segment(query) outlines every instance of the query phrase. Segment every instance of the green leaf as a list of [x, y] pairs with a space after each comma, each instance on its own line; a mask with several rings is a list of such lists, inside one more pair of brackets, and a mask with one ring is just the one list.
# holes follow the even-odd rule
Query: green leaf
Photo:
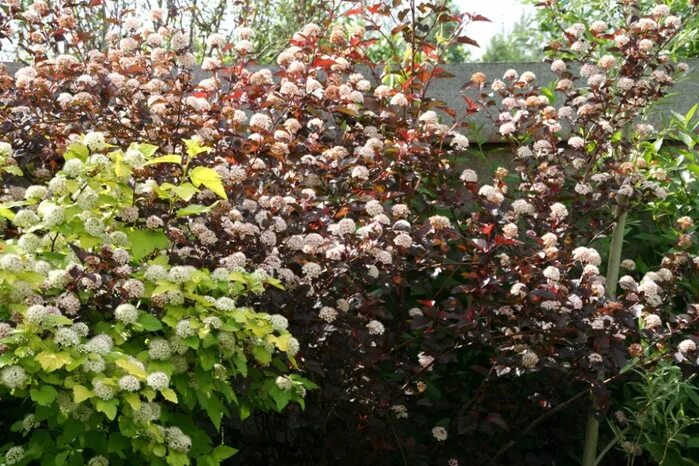
[[113, 398], [109, 400], [104, 400], [98, 399], [95, 404], [96, 410], [105, 414], [109, 420], [115, 420], [117, 412], [118, 399]]
[[63, 155], [64, 159], [67, 160], [77, 158], [85, 162], [89, 156], [89, 150], [85, 144], [79, 143], [71, 143], [67, 148]]
[[57, 396], [57, 392], [52, 386], [48, 385], [44, 385], [39, 388], [32, 388], [30, 391], [31, 399], [37, 403], [42, 406], [48, 406], [55, 400]]
[[189, 202], [193, 196], [200, 191], [190, 183], [186, 182], [178, 186], [174, 186], [172, 189], [173, 192], [183, 200]]
[[11, 220], [13, 219], [15, 215], [13, 211], [8, 208], [0, 206], [0, 217], [3, 217]]
[[182, 157], [180, 155], [172, 154], [167, 154], [169, 155], [160, 156], [148, 161], [143, 164], [146, 166], [163, 163], [173, 163], [181, 165], [182, 161]]
[[229, 458], [236, 454], [238, 450], [229, 446], [225, 445], [218, 445], [211, 454], [211, 456], [215, 461], [220, 462]]
[[74, 385], [73, 388], [73, 397], [75, 403], [80, 403], [94, 396], [94, 394], [92, 391], [81, 385]]
[[140, 152], [147, 158], [151, 157], [158, 149], [158, 146], [152, 145], [153, 144], [141, 143], [135, 143], [137, 144], [133, 144], [133, 147]]
[[173, 466], [186, 466], [190, 464], [190, 461], [187, 455], [183, 453], [176, 453], [171, 450], [169, 454], [166, 459], [168, 465]]
[[285, 408], [289, 402], [292, 396], [292, 392], [279, 389], [276, 385], [269, 389], [269, 395], [271, 396], [275, 403], [277, 411], [281, 412]]
[[3, 166], [3, 170], [8, 173], [13, 174], [13, 175], [22, 177], [24, 174], [22, 170], [19, 166], [13, 165], [8, 165], [4, 167]]
[[187, 151], [187, 155], [191, 157], [195, 157], [201, 153], [210, 152], [212, 148], [202, 146], [197, 140], [193, 139], [186, 139], [184, 141]]
[[213, 205], [207, 206], [196, 204], [191, 205], [187, 207], [180, 209], [176, 212], [176, 217], [181, 217], [190, 215], [194, 215], [209, 212], [216, 204], [215, 202]]
[[198, 166], [191, 170], [189, 174], [189, 178], [196, 187], [203, 185], [221, 197], [227, 200], [227, 196], [219, 173], [212, 169], [207, 167]]
[[41, 364], [43, 370], [47, 372], [51, 372], [60, 368], [72, 362], [72, 358], [66, 353], [53, 353], [48, 351], [44, 351], [40, 353], [34, 358]]
[[129, 241], [131, 253], [133, 260], [138, 261], [158, 250], [163, 250], [170, 247], [170, 242], [164, 232], [160, 230], [151, 231], [147, 230], [133, 230], [127, 233]]
[[123, 395], [124, 400], [127, 401], [133, 410], [139, 410], [141, 407], [141, 401], [137, 393], [127, 393]]
[[141, 313], [137, 321], [145, 330], [150, 331], [157, 331], [162, 329], [162, 323], [156, 317], [149, 313]]
[[141, 379], [145, 379], [147, 377], [147, 373], [137, 364], [131, 360], [124, 358], [125, 359], [120, 359], [115, 362], [117, 366], [123, 369], [129, 374], [137, 377]]
[[252, 349], [252, 353], [255, 358], [259, 362], [263, 365], [270, 365], [272, 355], [270, 351], [261, 346], [254, 346]]
[[178, 402], [178, 398], [176, 393], [173, 389], [169, 388], [165, 388], [161, 390], [161, 393], [165, 399], [175, 404], [179, 403]]

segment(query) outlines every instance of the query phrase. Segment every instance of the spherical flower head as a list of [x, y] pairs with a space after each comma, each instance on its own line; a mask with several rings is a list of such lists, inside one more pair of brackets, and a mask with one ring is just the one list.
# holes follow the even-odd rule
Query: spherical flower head
[[343, 218], [336, 224], [335, 229], [335, 233], [340, 236], [342, 236], [355, 233], [356, 229], [356, 225], [353, 219], [347, 218]]
[[619, 279], [618, 283], [621, 288], [625, 290], [634, 292], [637, 290], [638, 284], [632, 276], [628, 275], [624, 275]]
[[149, 374], [147, 378], [147, 385], [155, 390], [161, 390], [169, 386], [169, 376], [162, 372], [154, 372]]
[[115, 309], [114, 316], [116, 320], [127, 325], [135, 323], [138, 317], [138, 311], [134, 305], [127, 303], [125, 303], [120, 305]]
[[640, 50], [647, 53], [652, 51], [654, 47], [654, 44], [652, 40], [648, 39], [643, 39], [638, 42], [638, 46]]
[[441, 442], [445, 441], [448, 437], [448, 433], [446, 429], [444, 427], [440, 426], [436, 426], [432, 428], [432, 435], [437, 441]]
[[499, 133], [503, 136], [507, 136], [512, 134], [516, 131], [516, 127], [514, 123], [510, 122], [507, 122], [500, 125], [499, 129]]
[[169, 427], [164, 430], [166, 440], [169, 448], [176, 451], [181, 452], [187, 452], [191, 448], [192, 444], [191, 438], [182, 432], [182, 430], [176, 427]]
[[[45, 227], [50, 228], [58, 225], [64, 221], [65, 216], [65, 212], [63, 207], [52, 205], [45, 208], [47, 209], [41, 209], [40, 211]], [[70, 159], [73, 160], [78, 160], [76, 159]], [[67, 163], [71, 161], [69, 160]]]
[[275, 383], [279, 389], [286, 391], [290, 391], [293, 387], [293, 380], [287, 376], [278, 376], [275, 381]]
[[134, 419], [140, 422], [151, 422], [159, 419], [161, 414], [161, 406], [154, 402], [142, 402], [139, 410], [134, 413]]
[[217, 33], [213, 33], [207, 38], [206, 43], [208, 47], [213, 48], [217, 48], [222, 46], [225, 42], [225, 36], [221, 34]]
[[560, 279], [560, 273], [559, 269], [554, 266], [549, 266], [544, 269], [543, 274], [547, 279], [554, 281], [559, 281]]
[[37, 224], [40, 220], [34, 211], [26, 209], [22, 209], [17, 212], [12, 222], [17, 226], [21, 228], [29, 228]]
[[105, 457], [101, 455], [93, 457], [88, 461], [87, 465], [90, 466], [109, 466], [109, 460]]
[[167, 360], [172, 354], [170, 346], [167, 340], [160, 338], [156, 338], [151, 340], [149, 344], [148, 355], [153, 360]]
[[566, 63], [562, 60], [558, 59], [558, 60], [553, 61], [551, 65], [551, 70], [555, 73], [561, 73], [566, 71], [567, 69]]
[[270, 117], [266, 114], [256, 113], [250, 117], [250, 124], [251, 128], [257, 129], [259, 130], [270, 131], [272, 127], [273, 123]]
[[300, 349], [300, 344], [299, 342], [296, 338], [292, 337], [289, 339], [287, 351], [288, 355], [292, 356], [292, 357], [296, 355]]
[[464, 169], [460, 176], [460, 180], [465, 183], [477, 183], [478, 181], [478, 176], [476, 172], [474, 170], [470, 169]]
[[402, 248], [406, 248], [406, 249], [411, 247], [413, 242], [412, 238], [407, 234], [403, 233], [397, 234], [393, 241], [395, 245]]
[[660, 317], [658, 315], [654, 314], [649, 314], [643, 317], [644, 324], [644, 327], [648, 329], [653, 329], [661, 326], [662, 325], [662, 321]]
[[506, 238], [513, 239], [517, 238], [519, 233], [518, 226], [513, 223], [509, 223], [504, 226], [503, 227], [503, 234]]
[[139, 150], [133, 149], [128, 149], [125, 153], [123, 157], [123, 161], [125, 164], [135, 168], [142, 168], [146, 160], [143, 154]]
[[0, 269], [10, 272], [14, 273], [18, 273], [22, 271], [24, 267], [22, 260], [18, 255], [14, 254], [4, 254], [0, 259]]
[[686, 355], [687, 353], [694, 352], [697, 350], [697, 346], [695, 342], [693, 340], [689, 339], [685, 339], [678, 344], [678, 349], [681, 354]]
[[5, 463], [8, 465], [12, 465], [17, 464], [22, 461], [25, 455], [25, 449], [21, 446], [12, 446], [5, 454]]
[[574, 137], [569, 138], [568, 143], [569, 146], [575, 149], [580, 149], [584, 147], [584, 140], [580, 137], [576, 136], [572, 136]]
[[193, 271], [193, 267], [189, 266], [175, 266], [170, 269], [168, 276], [169, 280], [175, 283], [184, 283], [190, 280]]
[[113, 398], [115, 394], [115, 391], [113, 387], [107, 384], [104, 381], [100, 380], [93, 383], [93, 389], [94, 392], [97, 397], [103, 400], [109, 400]]
[[85, 134], [83, 138], [83, 143], [87, 146], [90, 151], [97, 152], [101, 151], [106, 148], [106, 143], [104, 134], [101, 132], [90, 132]]
[[572, 256], [575, 261], [579, 261], [586, 264], [591, 264], [597, 266], [601, 265], [602, 260], [600, 254], [596, 250], [592, 248], [582, 247], [578, 247], [572, 251]]
[[220, 319], [218, 317], [214, 316], [210, 316], [203, 319], [203, 324], [204, 322], [205, 327], [212, 329], [218, 329], [221, 327], [222, 323]]
[[470, 143], [468, 138], [460, 133], [455, 133], [450, 145], [454, 150], [461, 151], [466, 150], [469, 146]]
[[128, 279], [123, 283], [122, 288], [130, 298], [140, 298], [145, 292], [145, 288], [144, 284], [140, 281], [135, 279]]
[[42, 185], [32, 185], [34, 186], [29, 186], [26, 190], [23, 197], [27, 200], [40, 200], [44, 198], [48, 193], [48, 188]]
[[376, 320], [371, 320], [371, 321], [367, 323], [366, 327], [370, 335], [375, 335], [379, 336], [384, 334], [385, 330], [384, 326], [380, 321]]
[[568, 214], [568, 210], [563, 204], [559, 203], [553, 203], [550, 208], [550, 216], [554, 221], [559, 222], [567, 218]]
[[146, 270], [144, 274], [144, 278], [152, 282], [157, 282], [157, 281], [166, 279], [168, 276], [168, 272], [163, 266], [159, 265], [150, 265]]
[[54, 340], [57, 345], [62, 346], [74, 346], [79, 344], [80, 340], [79, 336], [73, 328], [62, 327], [57, 329], [54, 335]]
[[539, 360], [538, 356], [532, 350], [526, 350], [522, 355], [522, 366], [525, 368], [530, 369], [536, 366]]
[[125, 375], [119, 379], [118, 383], [120, 390], [130, 392], [134, 392], [140, 390], [140, 382], [135, 376], [129, 375]]
[[8, 158], [12, 156], [14, 152], [13, 148], [12, 147], [9, 143], [0, 141], [0, 158]]
[[288, 329], [288, 320], [283, 316], [278, 314], [274, 314], [269, 316], [269, 320], [273, 327], [275, 331], [280, 332], [284, 331]]
[[177, 31], [171, 36], [170, 40], [170, 44], [173, 50], [178, 51], [185, 49], [189, 46], [189, 40], [187, 36], [181, 31]]
[[310, 279], [319, 277], [322, 273], [322, 268], [319, 264], [312, 262], [308, 262], [303, 265], [302, 270], [303, 274]]
[[228, 312], [233, 311], [236, 307], [235, 302], [233, 299], [226, 297], [221, 297], [216, 300], [214, 304], [217, 309], [224, 312]]
[[439, 215], [430, 216], [429, 220], [430, 226], [436, 231], [451, 228], [451, 221], [447, 217]]
[[338, 314], [337, 310], [332, 307], [325, 306], [321, 308], [318, 315], [320, 319], [328, 323], [334, 322], [337, 318]]
[[407, 107], [408, 105], [408, 101], [406, 97], [403, 93], [396, 93], [390, 100], [390, 105], [392, 105], [402, 107]]
[[370, 173], [369, 169], [364, 166], [359, 165], [354, 167], [351, 172], [351, 177], [357, 179], [363, 180], [367, 180], [369, 178], [370, 174]]
[[195, 334], [196, 330], [192, 326], [190, 319], [184, 319], [180, 321], [176, 324], [175, 332], [177, 336], [181, 338], [186, 338]]
[[504, 196], [499, 190], [492, 186], [488, 185], [483, 185], [479, 190], [479, 195], [484, 197], [493, 204], [498, 205], [502, 204], [504, 200]]
[[21, 366], [15, 365], [11, 365], [3, 368], [0, 372], [0, 382], [11, 390], [24, 387], [29, 382], [29, 378], [25, 371]]

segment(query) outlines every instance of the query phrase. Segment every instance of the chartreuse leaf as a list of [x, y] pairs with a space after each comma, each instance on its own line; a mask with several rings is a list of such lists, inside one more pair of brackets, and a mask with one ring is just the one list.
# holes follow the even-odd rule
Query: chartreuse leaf
[[129, 359], [124, 358], [116, 361], [116, 365], [125, 370], [129, 374], [137, 377], [144, 380], [147, 376], [147, 374], [140, 366]]
[[48, 351], [44, 351], [40, 353], [34, 358], [40, 363], [43, 370], [47, 372], [51, 372], [60, 368], [72, 362], [72, 359], [69, 354], [63, 352], [59, 353], [55, 353]]
[[55, 400], [57, 396], [57, 392], [52, 386], [48, 385], [44, 385], [39, 388], [32, 388], [30, 391], [31, 399], [37, 403], [42, 406], [48, 406]]
[[89, 156], [89, 150], [85, 144], [79, 143], [71, 143], [67, 148], [62, 157], [66, 160], [77, 158], [85, 162]]
[[201, 153], [209, 152], [212, 150], [211, 148], [202, 146], [198, 140], [194, 139], [186, 139], [184, 141], [187, 151], [187, 155], [191, 157], [195, 157]]
[[193, 204], [187, 207], [180, 209], [176, 212], [176, 217], [181, 217], [190, 215], [194, 215], [208, 212], [212, 209], [215, 203], [209, 206], [205, 206], [197, 204]]
[[196, 187], [203, 185], [221, 197], [227, 200], [227, 197], [220, 174], [211, 168], [199, 166], [192, 169], [189, 174], [189, 178]]
[[142, 143], [135, 143], [137, 144], [133, 144], [133, 147], [140, 152], [147, 158], [151, 157], [158, 149], [158, 146], [152, 145], [154, 144]]
[[73, 388], [73, 397], [75, 403], [80, 403], [94, 396], [93, 392], [87, 388], [81, 385], [74, 385]]
[[105, 414], [109, 420], [115, 420], [117, 412], [117, 407], [119, 403], [119, 400], [115, 398], [108, 400], [104, 400], [98, 399], [95, 404], [95, 409], [99, 412], [101, 412]]
[[178, 402], [177, 394], [176, 393], [173, 389], [169, 388], [165, 388], [161, 390], [161, 393], [165, 399], [175, 404], [179, 403]]
[[3, 217], [8, 219], [11, 220], [13, 219], [15, 215], [13, 211], [6, 207], [0, 206], [0, 217]]
[[172, 154], [167, 154], [169, 155], [160, 156], [150, 160], [144, 163], [145, 167], [146, 166], [163, 163], [173, 163], [181, 165], [182, 161], [182, 157], [180, 155]]
[[157, 250], [163, 250], [169, 248], [170, 244], [169, 240], [162, 230], [148, 231], [150, 230], [133, 230], [127, 233], [131, 252], [132, 259], [138, 261], [156, 251]]

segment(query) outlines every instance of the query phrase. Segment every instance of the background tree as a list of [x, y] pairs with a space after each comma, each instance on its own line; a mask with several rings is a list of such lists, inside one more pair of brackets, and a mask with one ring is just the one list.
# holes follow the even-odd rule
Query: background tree
[[531, 62], [540, 61], [543, 57], [543, 48], [540, 34], [532, 34], [532, 30], [536, 30], [537, 24], [533, 17], [523, 14], [520, 18], [511, 31], [498, 33], [491, 39], [481, 60], [487, 63], [514, 62]]

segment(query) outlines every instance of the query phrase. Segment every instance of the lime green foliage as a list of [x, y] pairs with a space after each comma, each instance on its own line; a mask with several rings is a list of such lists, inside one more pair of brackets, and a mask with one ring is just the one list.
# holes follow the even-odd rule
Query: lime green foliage
[[[167, 230], [189, 220], [188, 215], [209, 211], [218, 201], [196, 206], [188, 201], [206, 187], [221, 199], [227, 197], [217, 172], [193, 164], [207, 149], [190, 140], [186, 155], [156, 155], [156, 146], [135, 143], [125, 152], [104, 144], [101, 135], [93, 133], [66, 148], [64, 167], [49, 182], [28, 187], [22, 200], [1, 204], [0, 210], [5, 226], [0, 245], [0, 399], [16, 399], [16, 405], [4, 419], [15, 419], [11, 433], [2, 433], [4, 464], [77, 465], [91, 464], [216, 465], [235, 453], [235, 448], [219, 444], [221, 419], [234, 414], [244, 419], [255, 409], [282, 410], [289, 402], [303, 403], [304, 391], [314, 385], [289, 371], [299, 344], [286, 329], [286, 319], [237, 306], [235, 298], [280, 284], [272, 280], [263, 281], [243, 272], [221, 269], [213, 271], [183, 263], [171, 250], [173, 242]], [[139, 207], [159, 212], [159, 221], [139, 222]], [[22, 172], [3, 157], [0, 172], [16, 177]], [[149, 165], [158, 165], [157, 178], [144, 179], [139, 173]]]
[[626, 388], [629, 397], [624, 410], [616, 413], [615, 422], [610, 425], [616, 436], [616, 447], [622, 450], [632, 458], [640, 454], [642, 449], [648, 451], [655, 462], [663, 466], [690, 466], [699, 464], [694, 459], [699, 451], [699, 391], [693, 378], [684, 378], [679, 367], [666, 363], [662, 363], [653, 371], [638, 371], [639, 381], [629, 384]]

